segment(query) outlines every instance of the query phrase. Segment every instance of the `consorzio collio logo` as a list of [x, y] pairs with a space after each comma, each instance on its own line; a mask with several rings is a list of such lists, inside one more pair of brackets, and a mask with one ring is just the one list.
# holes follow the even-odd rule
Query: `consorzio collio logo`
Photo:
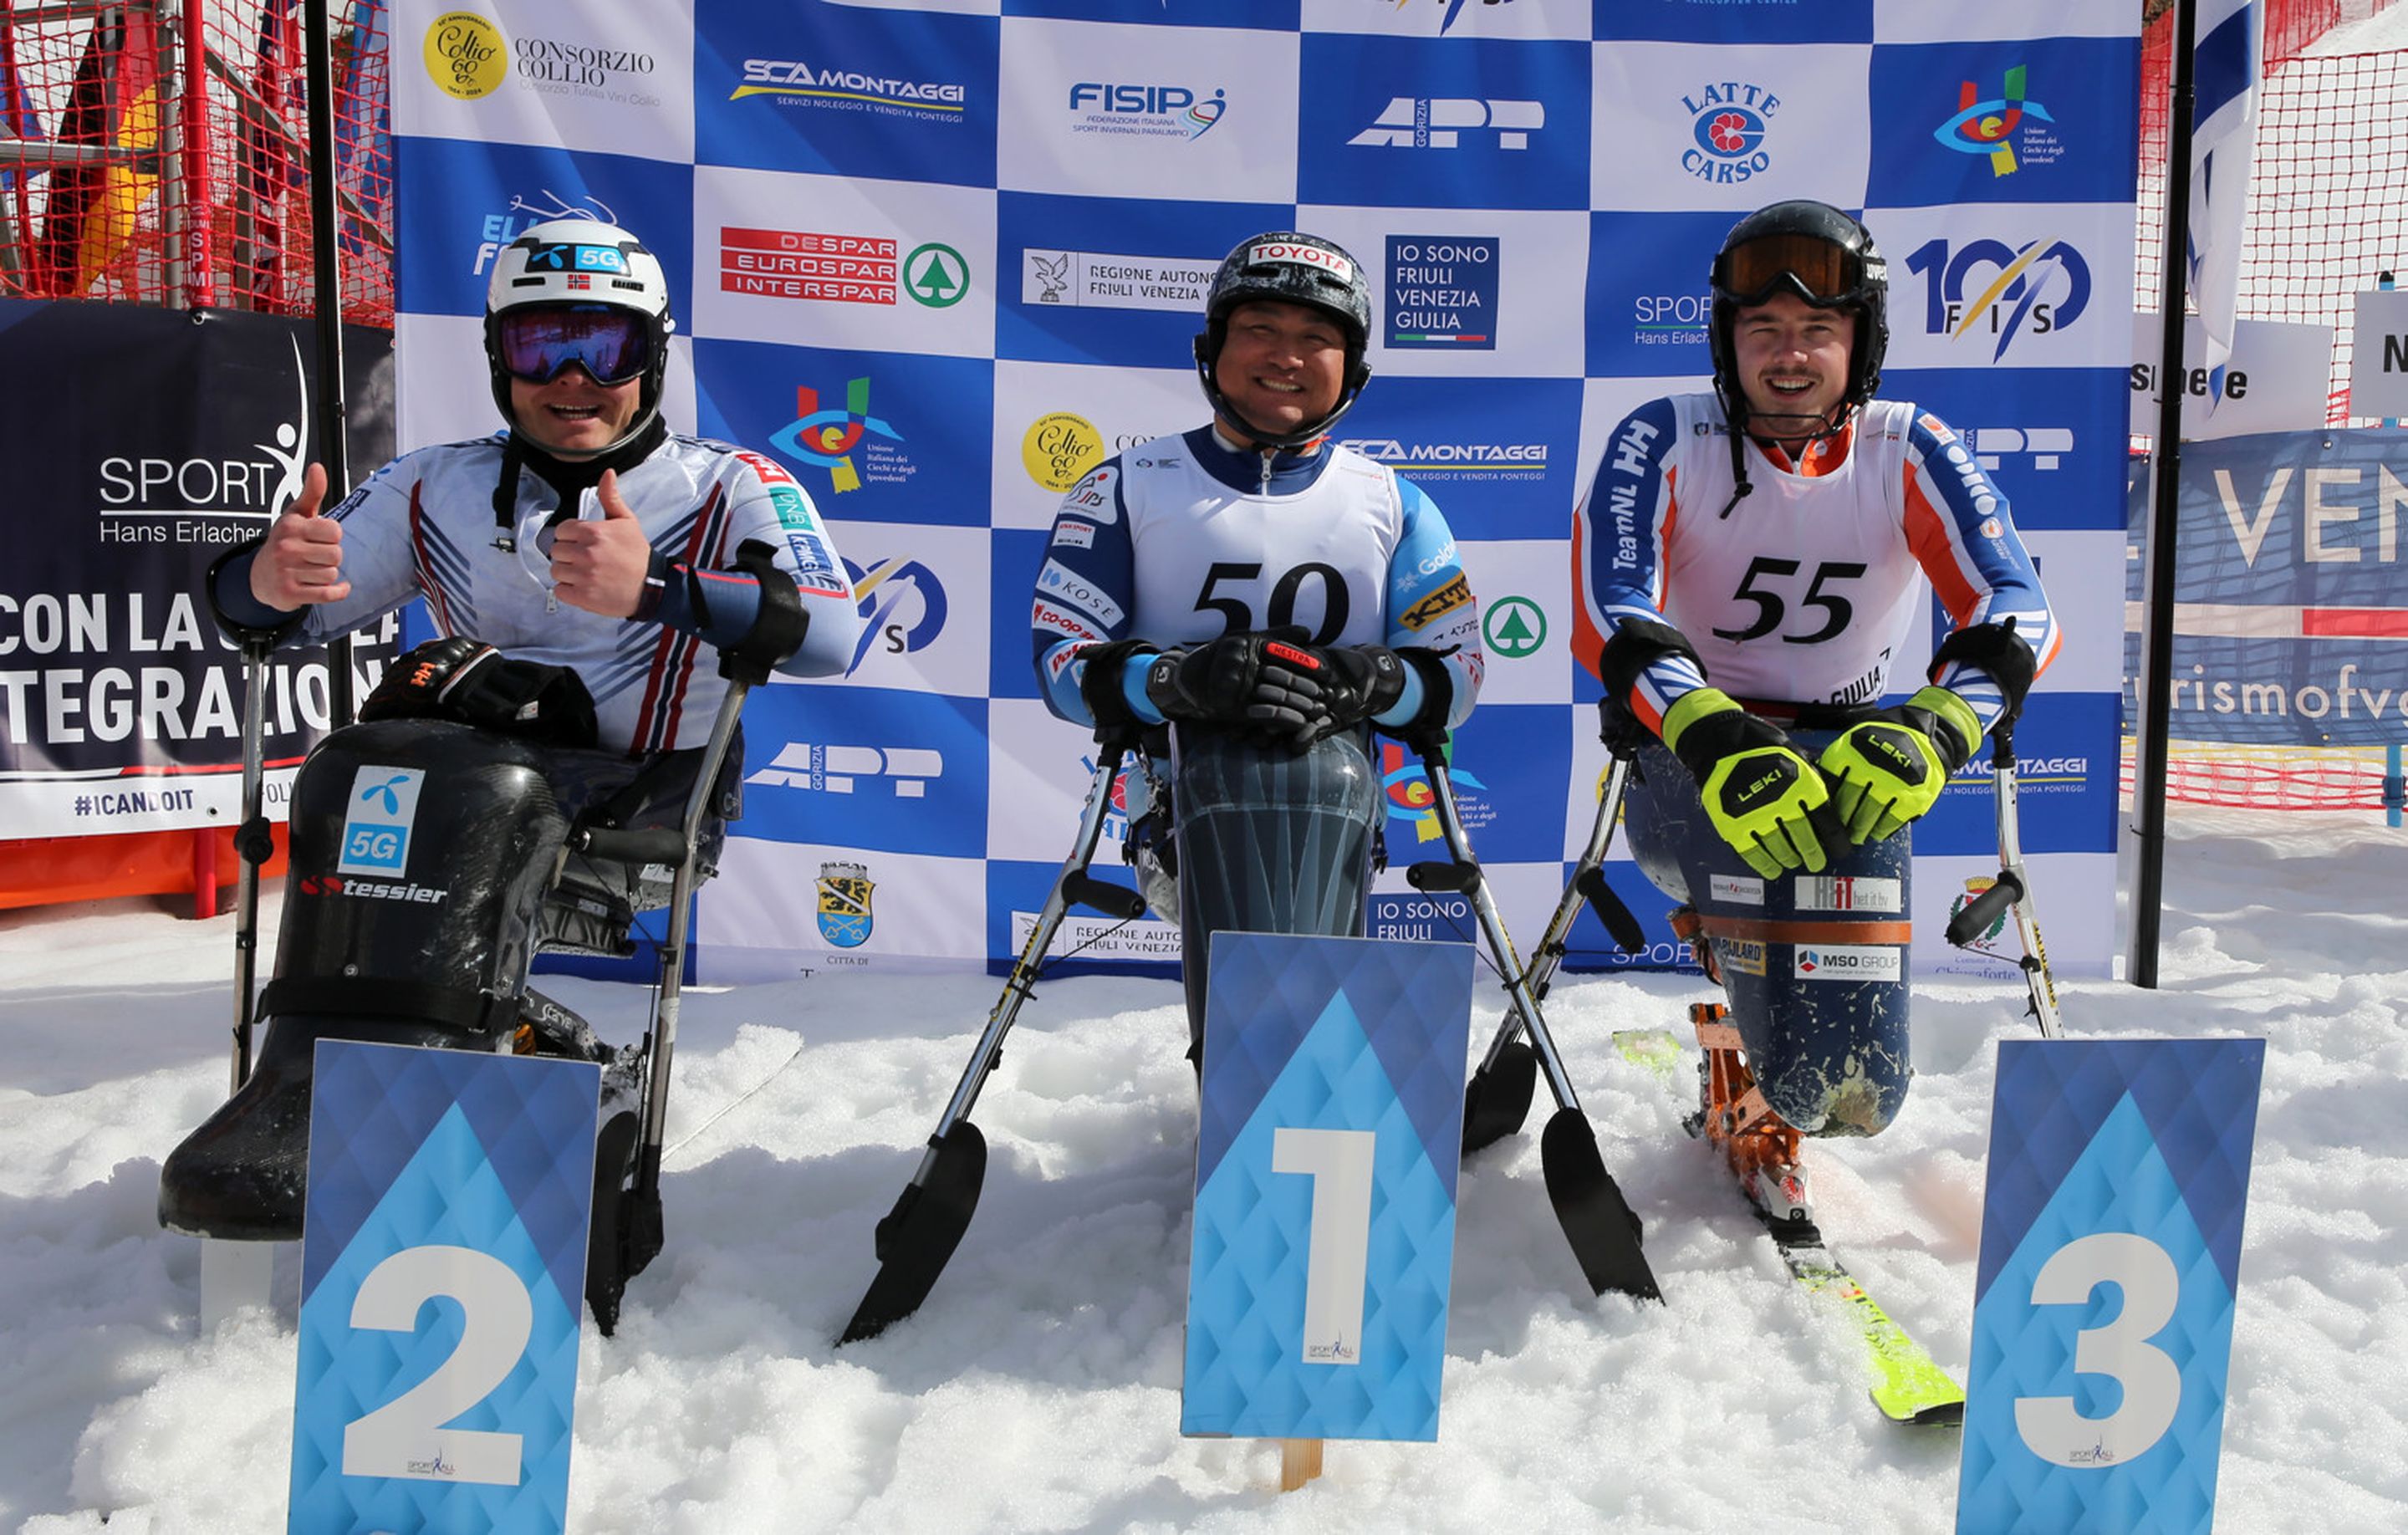
[[495, 23], [475, 13], [455, 10], [437, 16], [426, 31], [423, 51], [425, 67], [437, 86], [454, 98], [469, 100], [480, 99], [498, 88], [508, 72], [507, 46]]

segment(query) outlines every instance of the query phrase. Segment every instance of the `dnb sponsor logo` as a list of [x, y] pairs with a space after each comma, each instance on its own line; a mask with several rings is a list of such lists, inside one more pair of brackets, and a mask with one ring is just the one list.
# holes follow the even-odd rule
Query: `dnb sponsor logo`
[[935, 749], [893, 746], [835, 745], [791, 741], [784, 744], [770, 763], [744, 779], [747, 784], [842, 795], [860, 793], [883, 783], [896, 799], [924, 799], [929, 782], [943, 776], [943, 754]]
[[1743, 183], [1770, 169], [1772, 159], [1764, 146], [1771, 118], [1782, 105], [1779, 97], [1766, 87], [1743, 81], [1709, 82], [1697, 92], [1681, 97], [1683, 109], [1692, 121], [1693, 145], [1681, 151], [1681, 169], [1699, 180], [1719, 185]]
[[1396, 96], [1369, 125], [1348, 140], [1349, 147], [1454, 150], [1474, 145], [1513, 151], [1527, 150], [1531, 135], [1544, 127], [1545, 110], [1543, 102], [1514, 98], [1428, 97]]
[[2036, 238], [2014, 248], [1994, 238], [1978, 238], [1955, 246], [1942, 237], [1927, 242], [1905, 258], [1906, 268], [1925, 278], [1925, 332], [1955, 340], [1975, 331], [1997, 338], [1990, 360], [1997, 363], [2018, 339], [2066, 329], [2086, 312], [2093, 284], [2086, 261], [2070, 241]]
[[1500, 242], [1498, 237], [1389, 236], [1386, 242], [1388, 274], [1386, 346], [1398, 349], [1455, 347], [1492, 351], [1496, 349]]
[[1957, 112], [1934, 130], [1934, 139], [1953, 151], [1987, 157], [1995, 179], [2018, 170], [2015, 136], [2020, 129], [2024, 164], [2048, 165], [2062, 157], [2064, 147], [2054, 136], [2031, 126], [2029, 122], [2054, 122], [2045, 107], [2027, 97], [2028, 66], [2018, 64], [2005, 70], [2000, 95], [1983, 99], [1975, 80], [1961, 81]]
[[748, 58], [743, 62], [741, 81], [728, 98], [733, 101], [767, 96], [785, 106], [801, 109], [861, 112], [884, 117], [958, 122], [966, 120], [967, 87], [959, 83], [872, 75], [833, 66], [816, 70], [806, 61]]
[[925, 650], [943, 631], [949, 611], [945, 590], [932, 570], [920, 561], [896, 556], [864, 567], [846, 558], [844, 563], [857, 599], [864, 628], [846, 675], [854, 673], [876, 646], [884, 654], [904, 655]]
[[1195, 89], [1181, 84], [1081, 81], [1070, 86], [1067, 106], [1073, 133], [1195, 140], [1204, 135], [1226, 114], [1226, 89], [1214, 88], [1207, 97], [1200, 97]]
[[[884, 443], [901, 443], [903, 438], [886, 421], [869, 413], [870, 379], [865, 377], [846, 382], [843, 409], [823, 408], [819, 392], [809, 385], [796, 387], [796, 419], [771, 436], [771, 446], [794, 459], [828, 470], [834, 491], [840, 494], [859, 489], [867, 481], [900, 483], [909, 480], [916, 467]], [[858, 449], [864, 465], [853, 462]]]
[[1025, 248], [1021, 303], [1034, 305], [1141, 309], [1191, 313], [1201, 309], [1218, 261], [1147, 257], [1054, 249]]
[[533, 198], [514, 194], [505, 210], [482, 217], [479, 237], [470, 275], [483, 278], [493, 259], [517, 237], [537, 223], [562, 219], [590, 219], [616, 226], [619, 218], [606, 202], [590, 194], [572, 201], [548, 189], [541, 189]]
[[971, 279], [968, 262], [953, 247], [935, 242], [920, 244], [902, 254], [900, 241], [883, 237], [722, 226], [721, 288], [727, 293], [801, 301], [838, 302], [893, 307], [905, 297], [925, 308], [943, 308], [958, 304], [968, 292]]

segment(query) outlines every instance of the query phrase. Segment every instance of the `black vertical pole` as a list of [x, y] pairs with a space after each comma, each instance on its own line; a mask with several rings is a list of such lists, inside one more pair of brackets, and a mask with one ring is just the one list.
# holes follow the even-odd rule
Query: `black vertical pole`
[[2137, 742], [2134, 798], [2137, 863], [2131, 897], [2133, 921], [2128, 979], [2136, 986], [2156, 989], [2161, 915], [2166, 781], [2170, 733], [2172, 652], [2176, 569], [2181, 417], [2185, 385], [2183, 345], [2193, 126], [2195, 0], [2175, 0], [2169, 126], [2161, 305], [2163, 334], [2158, 374], [2159, 410], [2157, 429], [2141, 692], [2143, 718]]
[[[326, 0], [298, 0], [304, 12], [315, 325], [318, 386], [315, 414], [318, 456], [327, 474], [329, 509], [348, 495], [347, 423], [339, 263], [340, 233], [335, 154], [332, 53]], [[329, 642], [327, 658], [331, 721], [337, 729], [350, 723], [353, 714], [351, 636], [345, 635]]]

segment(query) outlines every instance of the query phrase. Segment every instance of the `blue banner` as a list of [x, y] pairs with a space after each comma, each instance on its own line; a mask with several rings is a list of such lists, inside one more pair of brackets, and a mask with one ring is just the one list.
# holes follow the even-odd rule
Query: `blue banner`
[[1437, 1434], [1454, 1239], [1473, 952], [1464, 944], [1224, 933], [1211, 943], [1182, 1427], [1184, 1435], [1434, 1440]]

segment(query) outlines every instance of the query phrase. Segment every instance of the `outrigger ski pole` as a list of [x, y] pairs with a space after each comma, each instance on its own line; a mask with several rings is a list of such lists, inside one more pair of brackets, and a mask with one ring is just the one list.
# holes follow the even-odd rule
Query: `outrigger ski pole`
[[[1595, 1294], [1614, 1290], [1638, 1298], [1661, 1300], [1661, 1294], [1641, 1248], [1641, 1224], [1601, 1160], [1593, 1127], [1581, 1108], [1522, 965], [1514, 952], [1462, 826], [1438, 742], [1419, 746], [1435, 809], [1453, 863], [1420, 862], [1408, 868], [1407, 880], [1418, 890], [1453, 892], [1468, 897], [1500, 973], [1517, 1025], [1509, 1023], [1506, 1040], [1516, 1026], [1527, 1032], [1537, 1070], [1543, 1072], [1558, 1107], [1541, 1134], [1541, 1148], [1545, 1183], [1560, 1224]], [[1602, 857], [1602, 837], [1610, 836], [1611, 817], [1601, 817], [1598, 852]], [[1619, 778], [1609, 778], [1608, 787], [1618, 803]]]
[[274, 854], [273, 832], [264, 814], [265, 694], [271, 642], [264, 636], [245, 635], [242, 646], [245, 678], [242, 752], [241, 818], [234, 841], [238, 862], [235, 938], [235, 1013], [232, 1030], [232, 1090], [240, 1090], [251, 1072], [254, 1017], [260, 869]]
[[1129, 744], [1125, 735], [1097, 733], [1099, 753], [1075, 842], [1031, 929], [920, 1163], [890, 1212], [875, 1227], [874, 1249], [881, 1267], [838, 1341], [839, 1344], [872, 1338], [922, 1305], [967, 1230], [982, 1189], [987, 1154], [983, 1136], [968, 1116], [987, 1077], [999, 1063], [1001, 1043], [1028, 997], [1056, 929], [1074, 904], [1125, 921], [1146, 911], [1141, 895], [1088, 874], [1111, 805], [1111, 790]]
[[[1531, 957], [1526, 983], [1532, 999], [1541, 1000], [1548, 995], [1552, 976], [1567, 954], [1570, 932], [1584, 906], [1593, 911], [1620, 949], [1636, 953], [1646, 944], [1643, 929], [1605, 879], [1601, 867], [1614, 833], [1629, 768], [1628, 758], [1618, 752], [1599, 782], [1598, 812], [1587, 844]], [[1519, 1011], [1510, 1008], [1484, 1059], [1467, 1085], [1462, 1152], [1468, 1155], [1520, 1129], [1534, 1096], [1538, 1056], [1520, 1038], [1525, 1023]]]
[[1971, 898], [1950, 921], [1943, 935], [1952, 945], [1968, 948], [1996, 920], [2002, 908], [2012, 908], [2023, 953], [2018, 964], [2028, 986], [2029, 1010], [2043, 1039], [2058, 1039], [2062, 1031], [2055, 990], [2020, 847], [2016, 768], [2012, 739], [2012, 719], [2003, 718], [1992, 727], [1994, 790], [2000, 871], [1991, 887]]

